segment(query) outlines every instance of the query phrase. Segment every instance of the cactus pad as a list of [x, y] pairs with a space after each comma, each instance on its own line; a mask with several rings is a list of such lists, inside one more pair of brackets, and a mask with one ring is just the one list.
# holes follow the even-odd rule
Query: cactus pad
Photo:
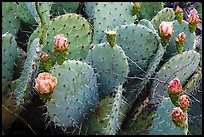
[[71, 60], [67, 60], [61, 65], [56, 64], [56, 65], [52, 67], [50, 71], [52, 76], [56, 77], [57, 79], [57, 85], [54, 90], [52, 96], [51, 100], [46, 102], [45, 104], [47, 108], [47, 113], [51, 121], [54, 122], [55, 126], [65, 127], [64, 128], [77, 126], [86, 119], [88, 115], [93, 111], [94, 111], [98, 103], [98, 90], [97, 85], [96, 76], [93, 70], [90, 66], [85, 63], [78, 61]]
[[163, 9], [157, 13], [153, 19], [151, 21], [154, 26], [157, 31], [158, 29], [158, 28], [161, 22], [164, 21], [169, 22], [174, 21], [175, 17], [175, 14], [172, 8], [165, 8]]
[[17, 44], [14, 36], [8, 33], [6, 33], [2, 35], [2, 92], [5, 92], [7, 89], [8, 85], [8, 81], [12, 80], [13, 79], [13, 75], [14, 63], [16, 59], [18, 54], [17, 53]]
[[163, 9], [164, 5], [164, 3], [162, 2], [141, 2], [141, 9], [139, 13], [141, 19], [144, 19], [151, 20], [157, 13], [158, 12], [162, 9]]
[[168, 59], [175, 54], [177, 54], [175, 39], [178, 35], [179, 34], [183, 31], [186, 36], [186, 40], [183, 51], [192, 50], [194, 48], [195, 42], [195, 32], [193, 33], [190, 32], [188, 28], [188, 22], [187, 22], [183, 20], [181, 23], [181, 25], [176, 19], [173, 23], [174, 33], [173, 33], [171, 38], [170, 39], [169, 45], [167, 47], [166, 52], [164, 56], [165, 59]]
[[17, 16], [16, 12], [15, 11], [17, 8], [17, 4], [14, 2], [3, 2], [2, 5], [2, 34], [6, 33], [7, 32], [11, 33], [12, 35], [16, 36], [20, 27], [20, 20]]
[[[157, 73], [155, 77], [156, 78], [162, 81], [170, 82], [173, 79], [177, 77], [180, 81], [182, 85], [185, 84], [185, 80], [186, 80], [194, 73], [198, 66], [198, 64], [200, 60], [200, 55], [196, 51], [190, 50], [192, 51], [186, 51], [182, 53], [172, 57], [169, 61], [165, 63]], [[167, 90], [168, 84], [162, 83], [156, 80], [154, 80], [152, 84], [151, 92], [152, 96], [151, 98], [151, 102], [157, 103], [157, 101], [159, 101], [161, 96], [167, 97], [168, 95]]]
[[123, 84], [126, 80], [129, 70], [127, 59], [125, 54], [121, 47], [117, 46], [117, 45], [113, 47], [107, 43], [102, 43], [97, 45], [96, 45], [92, 48], [88, 54], [87, 58], [87, 62], [90, 63], [95, 70], [96, 74], [97, 72], [98, 74], [99, 92], [100, 96], [109, 95], [111, 94], [112, 90], [116, 89], [119, 85]]
[[94, 21], [94, 28], [93, 43], [98, 44], [96, 43], [100, 43], [100, 42], [104, 36], [104, 31], [107, 29], [112, 29], [118, 26], [120, 26], [124, 24], [128, 24], [133, 23], [136, 16], [133, 16], [131, 15], [132, 7], [133, 6], [131, 2], [96, 2], [98, 3], [93, 3], [96, 5], [90, 4], [89, 4], [91, 8], [92, 6], [93, 11], [89, 13], [89, 14], [93, 15]]
[[180, 128], [176, 127], [171, 119], [171, 113], [174, 107], [175, 107], [172, 103], [170, 99], [171, 98], [164, 98], [162, 102], [158, 106], [156, 113], [156, 115], [153, 120], [152, 125], [149, 131], [149, 135], [184, 135], [183, 131]]
[[91, 29], [89, 24], [87, 20], [81, 16], [73, 13], [74, 14], [65, 14], [57, 17], [52, 20], [45, 35], [43, 51], [50, 54], [52, 59], [54, 59], [54, 36], [58, 35], [59, 34], [64, 34], [64, 36], [68, 39], [68, 43], [67, 43], [69, 47], [68, 52], [67, 58], [70, 59], [83, 60], [87, 55], [91, 41], [92, 36], [91, 33]]

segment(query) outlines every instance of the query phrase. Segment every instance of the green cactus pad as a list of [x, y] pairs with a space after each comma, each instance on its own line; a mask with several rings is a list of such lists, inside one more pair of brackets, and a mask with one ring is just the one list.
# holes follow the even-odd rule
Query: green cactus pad
[[[106, 128], [109, 127], [113, 128], [115, 129], [119, 129], [125, 117], [124, 116], [125, 112], [126, 113], [128, 106], [127, 102], [126, 104], [123, 98], [121, 98], [121, 93], [119, 92], [114, 96], [107, 96], [101, 100], [99, 106], [96, 110], [83, 124], [82, 130], [82, 134], [99, 135], [103, 135], [108, 133], [110, 134], [109, 130]], [[118, 120], [114, 120], [112, 119], [116, 118], [117, 116]], [[113, 126], [111, 127], [111, 125], [117, 126], [117, 127], [114, 128]], [[113, 123], [107, 124], [112, 121], [113, 120]]]
[[156, 52], [159, 45], [158, 37], [157, 36], [153, 31], [142, 25], [138, 24], [139, 25], [131, 24], [129, 25], [123, 25], [117, 28], [117, 34], [116, 38], [118, 46], [120, 46], [125, 52], [125, 53], [129, 59], [130, 75], [139, 76], [144, 73], [143, 72], [142, 70], [145, 70], [147, 67], [149, 63], [150, 57], [154, 56]]
[[84, 10], [89, 19], [93, 18], [94, 16], [95, 7], [97, 6], [97, 2], [85, 2], [84, 6], [85, 5], [84, 7], [86, 8]]
[[110, 95], [113, 91], [117, 87], [125, 82], [129, 71], [128, 62], [125, 54], [123, 50], [118, 46], [117, 45], [113, 47], [108, 43], [102, 43], [94, 46], [93, 49], [91, 49], [87, 56], [87, 62], [92, 65], [92, 66], [95, 70], [96, 73], [98, 73], [99, 93], [101, 97], [105, 96], [106, 95]]
[[32, 92], [30, 92], [30, 88], [31, 89], [33, 85], [32, 86], [32, 81], [35, 76], [35, 74], [38, 70], [39, 64], [38, 59], [39, 61], [41, 49], [39, 43], [39, 39], [35, 39], [29, 49], [27, 57], [24, 64], [22, 73], [20, 79], [19, 77], [19, 82], [14, 92], [14, 94], [17, 105], [24, 105], [25, 102], [30, 100], [29, 99], [32, 97]]
[[6, 32], [10, 33], [15, 36], [16, 36], [20, 27], [20, 19], [18, 18], [15, 10], [17, 9], [17, 4], [14, 2], [3, 2], [2, 5], [2, 34], [6, 33]]
[[14, 79], [17, 78], [19, 78], [22, 72], [23, 68], [27, 55], [27, 54], [24, 50], [19, 47], [17, 47], [17, 51], [18, 53], [17, 57], [15, 61], [14, 72], [15, 72], [14, 75]]
[[147, 135], [152, 124], [152, 121], [155, 116], [156, 111], [154, 110], [154, 106], [150, 105], [149, 105], [144, 109], [143, 109], [141, 113], [136, 117], [136, 119], [130, 129], [126, 129], [125, 132], [125, 134], [130, 135]]
[[[202, 133], [202, 93], [202, 72], [201, 68], [198, 68], [198, 69], [191, 78], [185, 86], [183, 90], [193, 96], [189, 96], [190, 98], [190, 102], [191, 102], [189, 107], [188, 114], [190, 120], [189, 121], [189, 134], [192, 135], [201, 135]], [[196, 97], [196, 101], [195, 99]]]
[[34, 25], [36, 23], [34, 18], [27, 7], [25, 3], [26, 2], [18, 2], [18, 6], [16, 10], [17, 11], [17, 15], [23, 22], [28, 23], [32, 25]]
[[52, 16], [57, 16], [68, 13], [76, 13], [77, 9], [79, 8], [80, 4], [79, 2], [55, 2], [52, 4], [51, 11]]
[[169, 22], [174, 21], [175, 17], [175, 14], [173, 9], [171, 8], [165, 8], [163, 9], [156, 14], [156, 15], [151, 21], [156, 30], [158, 30], [158, 28], [162, 21], [164, 21]]
[[104, 31], [108, 29], [112, 29], [118, 26], [120, 26], [124, 24], [128, 24], [133, 23], [136, 17], [131, 15], [132, 7], [133, 6], [131, 2], [96, 2], [98, 3], [93, 3], [96, 5], [90, 4], [93, 8], [91, 15], [95, 15], [93, 16], [94, 20], [94, 28], [93, 43], [95, 44], [100, 43], [100, 42], [104, 36]]
[[57, 78], [57, 84], [54, 90], [50, 101], [47, 101], [45, 104], [47, 108], [47, 113], [51, 121], [54, 122], [55, 126], [59, 126], [63, 128], [65, 128], [77, 126], [86, 119], [88, 115], [94, 111], [98, 103], [98, 94], [97, 81], [96, 76], [91, 66], [87, 65], [87, 64], [80, 61], [71, 60], [67, 60], [61, 65], [56, 64], [56, 65], [52, 67], [50, 71], [51, 75]]
[[155, 31], [154, 27], [150, 21], [146, 19], [143, 19], [139, 21], [139, 24], [143, 25], [150, 29], [155, 33], [156, 33], [156, 29]]
[[167, 47], [166, 52], [164, 56], [164, 59], [168, 59], [175, 54], [179, 54], [178, 53], [176, 49], [176, 46], [175, 39], [178, 35], [179, 34], [183, 32], [186, 36], [186, 43], [185, 41], [183, 52], [188, 50], [192, 50], [194, 48], [195, 42], [195, 32], [193, 33], [190, 32], [188, 28], [188, 22], [187, 22], [183, 20], [181, 23], [181, 24], [176, 20], [174, 21], [173, 22], [174, 33], [173, 33], [171, 38], [170, 39], [169, 45]]
[[168, 84], [162, 83], [158, 81], [159, 80], [161, 81], [169, 82], [168, 83], [172, 80], [177, 77], [180, 81], [182, 85], [186, 83], [184, 82], [194, 73], [198, 66], [198, 64], [200, 60], [200, 55], [196, 51], [190, 50], [192, 51], [186, 51], [182, 53], [172, 57], [169, 61], [165, 63], [157, 73], [155, 77], [157, 80], [155, 80], [153, 82], [151, 86], [152, 86], [150, 90], [151, 94], [151, 102], [154, 103], [160, 102], [160, 98], [162, 97], [166, 97], [168, 96], [167, 87], [168, 89]]
[[111, 112], [109, 116], [108, 117], [109, 121], [108, 121], [107, 125], [104, 130], [105, 131], [105, 135], [116, 135], [117, 132], [120, 127], [118, 123], [118, 121], [120, 113], [120, 109], [122, 98], [122, 91], [123, 89], [121, 84], [118, 88], [117, 92], [115, 96]]
[[141, 2], [141, 9], [139, 13], [141, 19], [144, 19], [151, 20], [157, 13], [158, 12], [163, 9], [164, 5], [164, 3], [162, 2]]
[[91, 33], [91, 29], [89, 24], [87, 20], [80, 15], [74, 14], [75, 13], [71, 14], [65, 14], [53, 19], [50, 24], [45, 36], [44, 43], [43, 51], [50, 54], [51, 55], [51, 59], [54, 60], [54, 37], [59, 34], [64, 34], [64, 36], [68, 39], [68, 43], [69, 48], [67, 52], [68, 52], [67, 58], [70, 59], [82, 60], [85, 59], [88, 53], [88, 52], [92, 37]]
[[172, 103], [170, 99], [171, 98], [164, 98], [162, 102], [159, 105], [156, 112], [156, 115], [153, 120], [152, 125], [149, 131], [149, 135], [184, 135], [184, 133], [180, 128], [176, 127], [171, 119], [171, 113], [174, 107], [175, 107]]
[[6, 33], [2, 35], [2, 93], [6, 91], [8, 86], [8, 81], [12, 80], [13, 79], [13, 75], [14, 63], [16, 59], [18, 54], [17, 51], [17, 44], [14, 36], [9, 33]]

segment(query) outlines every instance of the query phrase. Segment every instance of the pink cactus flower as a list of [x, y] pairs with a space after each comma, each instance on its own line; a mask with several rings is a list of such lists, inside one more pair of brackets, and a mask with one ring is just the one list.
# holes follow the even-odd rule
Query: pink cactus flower
[[56, 35], [54, 38], [54, 44], [55, 42], [54, 50], [60, 51], [61, 52], [67, 49], [68, 49], [67, 38], [65, 38], [63, 34], [59, 34], [60, 35]]
[[40, 57], [41, 57], [41, 60], [44, 61], [48, 60], [50, 56], [46, 53], [44, 52], [43, 52]]
[[162, 36], [166, 37], [167, 36], [171, 36], [173, 32], [173, 26], [172, 22], [167, 22], [163, 21], [159, 26], [159, 31], [161, 35]]
[[179, 100], [181, 108], [182, 107], [186, 107], [186, 109], [189, 105], [189, 96], [185, 95], [182, 95]]
[[44, 93], [49, 93], [53, 91], [56, 86], [57, 82], [57, 79], [49, 74], [50, 73], [44, 72], [42, 73], [40, 73], [35, 81], [35, 86], [34, 88], [37, 92], [38, 90], [41, 94]]
[[173, 79], [170, 83], [168, 87], [168, 92], [171, 94], [177, 94], [182, 92], [182, 86], [179, 79], [178, 78], [174, 78], [176, 79]]
[[177, 5], [176, 10], [175, 12], [179, 13], [183, 13], [183, 9], [178, 6]]
[[182, 42], [186, 42], [186, 36], [183, 31], [182, 33], [180, 33], [176, 39], [176, 40], [178, 43]]
[[188, 17], [188, 21], [189, 23], [193, 23], [197, 24], [199, 21], [199, 17], [196, 9], [194, 7], [194, 9], [190, 11], [190, 13]]
[[176, 122], [182, 122], [186, 119], [186, 115], [182, 110], [180, 107], [175, 107], [172, 112], [171, 115], [171, 119], [175, 121]]

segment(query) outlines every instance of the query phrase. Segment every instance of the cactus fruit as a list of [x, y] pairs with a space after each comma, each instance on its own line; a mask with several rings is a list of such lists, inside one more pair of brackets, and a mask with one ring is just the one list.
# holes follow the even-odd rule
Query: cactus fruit
[[56, 64], [52, 68], [51, 67], [50, 74], [58, 80], [57, 83], [50, 100], [45, 103], [45, 105], [47, 109], [47, 116], [49, 116], [50, 121], [51, 121], [57, 126], [64, 128], [79, 126], [79, 124], [85, 120], [91, 112], [95, 110], [99, 100], [98, 99], [98, 90], [96, 78], [96, 75], [91, 67], [85, 63], [79, 61], [71, 60], [67, 60], [61, 65]]
[[95, 69], [94, 70], [98, 75], [97, 79], [99, 84], [99, 91], [100, 97], [102, 97], [106, 95], [110, 95], [114, 90], [116, 88], [120, 85], [124, 83], [126, 80], [127, 76], [129, 72], [128, 62], [125, 54], [121, 47], [120, 47], [116, 45], [113, 48], [109, 43], [105, 42], [107, 43], [102, 43], [94, 46], [90, 51], [87, 56], [87, 60], [88, 64], [93, 65], [91, 66]]

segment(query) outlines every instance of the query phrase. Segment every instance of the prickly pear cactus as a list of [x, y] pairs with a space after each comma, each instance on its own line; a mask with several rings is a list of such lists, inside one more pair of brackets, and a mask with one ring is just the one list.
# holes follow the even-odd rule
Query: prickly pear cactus
[[54, 60], [54, 37], [59, 34], [64, 34], [64, 36], [68, 39], [68, 43], [67, 43], [69, 47], [68, 52], [67, 58], [70, 59], [82, 60], [85, 59], [88, 53], [89, 48], [91, 41], [92, 35], [90, 26], [88, 22], [85, 18], [80, 15], [72, 13], [68, 14], [66, 14], [56, 17], [58, 18], [53, 18], [46, 32], [45, 37], [43, 44], [43, 51], [50, 54], [52, 60]]
[[139, 13], [140, 17], [140, 19], [144, 19], [151, 20], [157, 13], [158, 12], [163, 9], [164, 5], [164, 3], [162, 2], [141, 2], [141, 9]]
[[131, 15], [132, 7], [133, 6], [131, 2], [97, 2], [93, 4], [86, 3], [91, 6], [88, 7], [94, 11], [90, 12], [87, 13], [91, 16], [93, 15], [94, 21], [94, 28], [93, 42], [94, 44], [99, 43], [103, 39], [104, 35], [104, 31], [107, 29], [112, 29], [118, 26], [120, 26], [124, 24], [128, 24], [133, 23], [135, 18], [137, 18], [138, 17], [134, 16]]
[[187, 92], [188, 93], [194, 97], [189, 96], [191, 97], [191, 103], [189, 108], [188, 115], [190, 120], [189, 121], [189, 134], [194, 135], [198, 135], [202, 134], [202, 93], [202, 69], [199, 67], [197, 70], [185, 86], [183, 90]]
[[15, 10], [17, 9], [17, 4], [14, 2], [3, 2], [2, 5], [2, 34], [6, 33], [7, 32], [12, 34], [12, 35], [16, 36], [20, 27], [20, 20], [17, 16], [17, 14]]
[[156, 115], [153, 120], [152, 125], [149, 131], [149, 135], [184, 135], [184, 131], [174, 125], [173, 121], [171, 120], [171, 116], [170, 116], [172, 111], [175, 106], [172, 103], [170, 99], [171, 98], [164, 98], [163, 100], [158, 106], [156, 113]]
[[102, 97], [108, 95], [110, 95], [113, 91], [115, 89], [120, 85], [124, 83], [129, 72], [128, 62], [125, 54], [121, 47], [117, 46], [117, 45], [113, 47], [108, 43], [106, 42], [107, 43], [96, 44], [89, 52], [87, 56], [87, 62], [93, 67], [95, 72], [98, 74], [99, 92], [100, 96]]
[[101, 100], [99, 105], [95, 112], [83, 123], [82, 132], [82, 134], [98, 135], [102, 135], [106, 134], [110, 135], [111, 134], [116, 134], [116, 132], [120, 127], [124, 119], [125, 114], [127, 110], [128, 105], [122, 97], [122, 89], [119, 89], [122, 87], [119, 87], [117, 93], [113, 96], [107, 96]]
[[165, 52], [164, 59], [168, 59], [174, 55], [177, 54], [176, 45], [175, 47], [176, 43], [175, 45], [175, 39], [178, 35], [179, 34], [183, 32], [186, 36], [186, 40], [183, 51], [192, 50], [195, 46], [195, 32], [193, 33], [190, 32], [188, 28], [188, 22], [187, 22], [183, 20], [181, 23], [181, 24], [180, 24], [177, 20], [173, 21], [174, 34], [173, 32], [171, 39], [170, 37], [169, 45], [167, 47], [166, 54]]
[[[168, 96], [167, 92], [167, 88], [166, 84], [176, 77], [179, 78], [179, 79], [183, 86], [184, 83], [185, 85], [185, 80], [186, 80], [194, 73], [198, 66], [198, 64], [200, 60], [200, 56], [198, 52], [191, 50], [190, 51], [186, 51], [182, 53], [172, 57], [169, 61], [165, 63], [157, 73], [155, 77], [155, 78], [160, 80], [161, 81], [154, 80], [151, 87], [150, 91], [151, 93], [151, 97], [150, 102], [153, 103], [153, 102], [156, 103], [160, 102], [160, 98], [162, 97], [166, 97]], [[162, 81], [164, 82], [159, 82]], [[165, 82], [167, 83], [164, 83]]]
[[96, 75], [91, 67], [85, 63], [79, 61], [71, 60], [67, 60], [61, 65], [56, 65], [52, 67], [50, 71], [51, 75], [57, 78], [57, 85], [53, 92], [51, 99], [51, 100], [46, 102], [45, 105], [47, 109], [47, 116], [49, 116], [50, 121], [54, 122], [55, 126], [59, 126], [63, 128], [73, 127], [77, 127], [82, 122], [95, 110], [99, 100], [98, 99], [98, 89], [97, 84]]
[[78, 8], [79, 8], [80, 4], [79, 2], [54, 2], [52, 5], [51, 10], [52, 11], [50, 11], [53, 16], [57, 16], [62, 15], [68, 13], [76, 13]]
[[151, 22], [155, 28], [157, 31], [158, 29], [158, 28], [162, 21], [164, 21], [169, 22], [174, 21], [175, 17], [175, 14], [173, 9], [171, 8], [166, 7], [166, 8], [163, 9], [157, 13], [154, 17], [155, 18], [152, 18]]
[[143, 25], [150, 29], [155, 33], [157, 33], [154, 27], [150, 21], [146, 19], [143, 19], [139, 21], [139, 24]]
[[125, 129], [123, 133], [122, 132], [122, 136], [123, 134], [132, 135], [147, 135], [149, 131], [150, 127], [151, 129], [152, 122], [156, 114], [156, 110], [154, 105], [148, 105], [147, 107], [142, 110], [136, 118], [136, 119], [133, 124], [129, 129], [125, 127]]
[[40, 57], [41, 49], [39, 42], [39, 39], [35, 39], [30, 47], [29, 52], [28, 50], [28, 55], [26, 59], [24, 64], [22, 73], [20, 79], [19, 77], [19, 82], [16, 88], [13, 93], [14, 93], [16, 104], [22, 106], [20, 105], [24, 105], [27, 102], [29, 102], [32, 96], [31, 87], [32, 89], [32, 81], [34, 77], [35, 79], [36, 74], [34, 74], [38, 71], [39, 63], [38, 61]]
[[14, 63], [16, 59], [18, 54], [17, 51], [17, 44], [15, 38], [12, 34], [8, 33], [6, 33], [2, 35], [2, 93], [7, 91], [8, 86], [8, 82], [12, 80], [13, 79], [13, 75]]
[[36, 23], [34, 18], [28, 9], [28, 8], [25, 2], [18, 2], [18, 6], [16, 10], [17, 11], [17, 15], [23, 22], [28, 23], [32, 25], [34, 25]]
[[[145, 69], [147, 68], [149, 59], [154, 55], [157, 50], [159, 43], [158, 39], [156, 35], [153, 31], [144, 26], [139, 24], [138, 25], [132, 24], [128, 24], [130, 25], [123, 25], [117, 28], [117, 33], [116, 40], [117, 38], [117, 43], [124, 51], [128, 58], [128, 62], [130, 67], [130, 75], [138, 76], [142, 74]], [[135, 38], [140, 38], [136, 40]]]

